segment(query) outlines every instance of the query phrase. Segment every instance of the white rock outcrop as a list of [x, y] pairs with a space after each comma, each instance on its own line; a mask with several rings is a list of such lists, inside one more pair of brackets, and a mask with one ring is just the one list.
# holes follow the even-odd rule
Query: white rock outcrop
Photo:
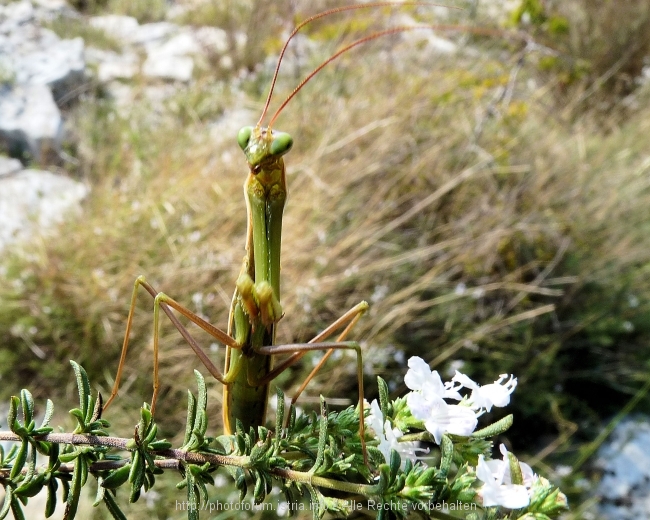
[[63, 12], [66, 8], [53, 0], [42, 0], [36, 5], [24, 0], [0, 6], [0, 140], [4, 141], [4, 147], [17, 155], [30, 155], [39, 161], [46, 150], [58, 151], [62, 136], [62, 118], [57, 105], [70, 99], [85, 80], [84, 40], [80, 38], [61, 39], [54, 32], [41, 26], [41, 20]]

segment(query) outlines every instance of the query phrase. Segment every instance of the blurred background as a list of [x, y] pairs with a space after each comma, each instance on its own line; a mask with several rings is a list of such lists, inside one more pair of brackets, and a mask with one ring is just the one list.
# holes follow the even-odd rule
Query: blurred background
[[[305, 342], [361, 299], [372, 306], [352, 335], [364, 345], [366, 396], [376, 398], [376, 375], [388, 380], [393, 396], [403, 395], [407, 358], [417, 354], [449, 380], [457, 369], [484, 385], [512, 372], [520, 381], [509, 407], [490, 414], [491, 419], [514, 412], [514, 427], [500, 440], [567, 492], [573, 510], [565, 518], [628, 518], [598, 486], [606, 464], [597, 454], [613, 426], [632, 417], [645, 429], [650, 347], [650, 6], [646, 0], [512, 0], [451, 1], [463, 10], [429, 6], [365, 9], [324, 18], [306, 27], [286, 53], [271, 107], [273, 112], [304, 76], [341, 46], [382, 28], [425, 23], [491, 28], [492, 34], [478, 35], [465, 30], [415, 30], [365, 43], [322, 70], [282, 112], [274, 126], [294, 136], [294, 148], [286, 157], [289, 192], [282, 245], [282, 299], [285, 315], [278, 328], [279, 342]], [[6, 172], [0, 174], [0, 248], [0, 398], [4, 401], [26, 386], [40, 403], [51, 397], [58, 413], [53, 423], [69, 428], [76, 392], [70, 358], [82, 364], [104, 397], [110, 393], [120, 351], [133, 282], [142, 273], [152, 285], [223, 328], [244, 252], [246, 218], [242, 187], [248, 168], [235, 140], [239, 127], [257, 123], [281, 46], [294, 25], [314, 13], [343, 4], [339, 1], [255, 0], [48, 0], [9, 2], [0, 3], [0, 134]], [[120, 397], [107, 413], [115, 434], [130, 437], [142, 402], [150, 400], [152, 379], [152, 301], [145, 293], [139, 300]], [[187, 389], [195, 387], [193, 368], [203, 369], [172, 325], [162, 323], [161, 394], [156, 413], [165, 438], [176, 441], [183, 438]], [[317, 404], [320, 393], [340, 404], [353, 404], [356, 391], [354, 358], [343, 355], [323, 369], [300, 402], [306, 409]], [[172, 508], [181, 497], [171, 476], [162, 488], [125, 508], [131, 518], [184, 518]], [[290, 396], [320, 356], [316, 353], [278, 378], [277, 383]], [[213, 435], [221, 432], [221, 387], [215, 383], [210, 390]], [[194, 327], [197, 338], [221, 364], [224, 349]], [[229, 497], [229, 478], [223, 476], [214, 497]], [[31, 111], [41, 118], [20, 128], [18, 115]], [[643, 494], [630, 483], [618, 505]], [[53, 72], [54, 56], [60, 55], [66, 74]], [[100, 507], [87, 518], [107, 518]]]

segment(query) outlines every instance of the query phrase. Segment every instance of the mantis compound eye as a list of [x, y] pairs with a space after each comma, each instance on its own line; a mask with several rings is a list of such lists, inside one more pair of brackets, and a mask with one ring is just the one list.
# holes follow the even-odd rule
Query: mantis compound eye
[[237, 137], [237, 141], [241, 149], [245, 150], [249, 142], [254, 129], [252, 126], [247, 126], [240, 129]]
[[273, 139], [270, 146], [270, 150], [271, 154], [275, 156], [279, 156], [283, 155], [288, 152], [291, 148], [293, 144], [293, 138], [289, 134], [282, 132], [278, 132], [273, 134]]

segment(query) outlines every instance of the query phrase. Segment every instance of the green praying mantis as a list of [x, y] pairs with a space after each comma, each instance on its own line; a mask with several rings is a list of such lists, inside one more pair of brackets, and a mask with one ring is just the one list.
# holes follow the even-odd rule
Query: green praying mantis
[[[293, 139], [289, 134], [272, 130], [275, 120], [297, 93], [326, 65], [355, 46], [382, 36], [424, 27], [458, 30], [458, 26], [418, 26], [396, 27], [370, 34], [345, 46], [322, 63], [304, 79], [282, 103], [266, 127], [262, 126], [270, 103], [282, 59], [289, 43], [302, 27], [319, 18], [349, 10], [410, 5], [440, 5], [421, 2], [374, 2], [331, 9], [310, 17], [295, 27], [282, 48], [262, 114], [256, 126], [241, 128], [237, 140], [245, 155], [249, 170], [244, 186], [248, 222], [245, 254], [233, 297], [226, 331], [214, 326], [166, 294], [158, 291], [141, 276], [137, 278], [134, 285], [119, 364], [111, 394], [104, 407], [108, 407], [117, 395], [128, 349], [130, 333], [139, 289], [143, 288], [154, 298], [153, 377], [152, 414], [155, 410], [160, 385], [158, 367], [160, 310], [165, 313], [209, 372], [224, 388], [223, 418], [225, 433], [232, 434], [239, 420], [245, 430], [265, 424], [269, 383], [282, 372], [299, 361], [307, 352], [317, 350], [326, 352], [293, 397], [293, 403], [335, 350], [353, 350], [356, 355], [356, 368], [359, 392], [359, 433], [365, 457], [363, 362], [359, 342], [346, 340], [353, 327], [368, 309], [368, 304], [362, 300], [307, 343], [275, 345], [276, 327], [283, 314], [280, 298], [282, 216], [287, 196], [284, 156], [292, 147]], [[178, 312], [227, 347], [224, 371], [219, 370], [173, 312]], [[289, 354], [278, 366], [273, 367], [273, 355]]]

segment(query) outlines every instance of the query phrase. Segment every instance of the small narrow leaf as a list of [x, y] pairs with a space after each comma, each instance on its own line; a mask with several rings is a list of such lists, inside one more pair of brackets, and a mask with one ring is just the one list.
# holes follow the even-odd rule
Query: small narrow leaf
[[95, 422], [102, 418], [101, 417], [103, 409], [103, 399], [101, 393], [98, 392], [97, 397], [95, 401], [93, 411], [89, 422]]
[[40, 428], [44, 428], [48, 427], [54, 412], [54, 407], [53, 402], [49, 399], [47, 399], [46, 406], [46, 408], [43, 420], [41, 424]]
[[13, 514], [14, 518], [14, 520], [25, 520], [25, 517], [19, 502], [16, 498], [15, 495], [11, 502], [11, 510]]
[[390, 469], [390, 482], [393, 483], [396, 477], [401, 465], [401, 458], [399, 454], [395, 449], [391, 449], [390, 456], [390, 461], [389, 465]]
[[80, 409], [83, 413], [85, 418], [88, 408], [90, 392], [90, 386], [86, 372], [81, 366], [74, 361], [70, 361], [75, 373], [80, 401]]
[[324, 398], [321, 395], [321, 415], [319, 421], [319, 438], [318, 443], [317, 458], [309, 472], [311, 474], [316, 473], [322, 464], [326, 447], [327, 437], [328, 415]]
[[198, 391], [198, 398], [197, 409], [205, 411], [207, 408], [207, 388], [202, 374], [197, 370], [193, 370], [196, 378]]
[[10, 474], [10, 478], [13, 480], [19, 475], [23, 468], [27, 458], [29, 444], [27, 440], [23, 440], [20, 445], [17, 455], [12, 466]]
[[123, 514], [115, 500], [111, 492], [105, 493], [103, 498], [107, 508], [109, 512], [115, 520], [127, 520], [125, 515]]
[[104, 496], [106, 492], [106, 488], [104, 487], [103, 486], [103, 479], [100, 475], [97, 480], [98, 485], [97, 486], [97, 491], [95, 500], [92, 507], [96, 507], [104, 500]]
[[453, 442], [448, 434], [444, 434], [442, 438], [441, 444], [440, 449], [441, 447], [440, 477], [446, 478], [452, 465], [454, 447]]
[[11, 506], [11, 502], [13, 501], [13, 487], [9, 486], [4, 487], [5, 493], [4, 501], [2, 507], [0, 510], [0, 520], [4, 520], [8, 514]]
[[55, 512], [57, 501], [57, 492], [58, 486], [57, 482], [55, 478], [51, 478], [47, 485], [47, 494], [45, 512], [45, 518], [49, 518]]
[[513, 415], [509, 414], [498, 421], [480, 430], [473, 432], [470, 437], [482, 439], [502, 434], [506, 431], [512, 426], [513, 422]]
[[183, 446], [187, 445], [190, 441], [194, 427], [197, 406], [196, 399], [192, 393], [188, 389], [188, 407], [186, 427], [185, 438], [184, 436]]
[[83, 456], [76, 458], [71, 483], [67, 498], [64, 516], [64, 520], [72, 520], [75, 518], [79, 502], [80, 495], [82, 487], [81, 483], [82, 481], [82, 462]]
[[384, 379], [380, 377], [377, 377], [377, 381], [379, 394], [379, 400], [380, 408], [384, 417], [390, 416], [389, 415], [390, 399], [388, 386]]
[[524, 485], [522, 470], [518, 460], [514, 454], [508, 452], [508, 458], [509, 468], [511, 476], [511, 480], [512, 484], [517, 485]]
[[277, 391], [277, 398], [276, 423], [275, 434], [276, 440], [275, 442], [277, 450], [279, 448], [284, 420], [285, 410], [285, 403], [284, 394], [278, 386]]
[[188, 520], [199, 520], [199, 505], [198, 498], [196, 492], [194, 479], [192, 475], [192, 472], [188, 470], [186, 474], [187, 483], [188, 511]]
[[19, 398], [16, 396], [12, 396], [10, 400], [10, 406], [8, 411], [7, 420], [7, 424], [11, 430], [15, 433], [14, 426], [16, 422], [18, 406], [20, 402]]
[[28, 390], [24, 389], [21, 392], [20, 397], [21, 405], [23, 413], [23, 424], [26, 426], [30, 424], [33, 420], [34, 404], [33, 398], [31, 394]]

